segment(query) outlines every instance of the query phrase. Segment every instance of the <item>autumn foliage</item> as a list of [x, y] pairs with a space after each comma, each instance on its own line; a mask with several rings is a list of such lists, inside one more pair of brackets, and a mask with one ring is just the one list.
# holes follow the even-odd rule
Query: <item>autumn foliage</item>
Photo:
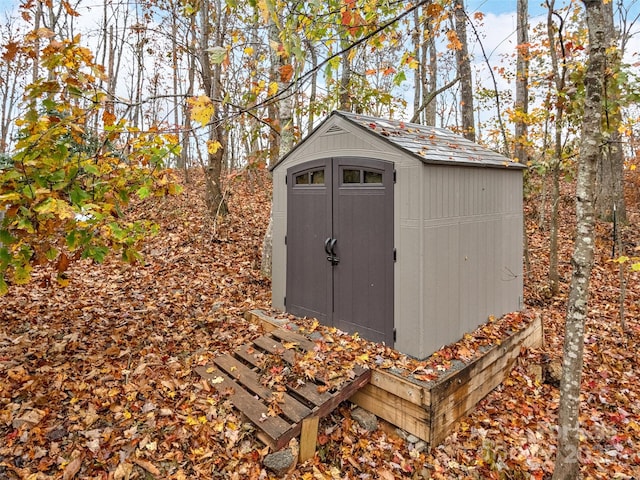
[[[269, 283], [260, 275], [260, 248], [269, 213], [270, 183], [264, 171], [248, 170], [231, 178], [230, 217], [216, 223], [208, 218], [203, 200], [204, 179], [197, 174], [181, 196], [152, 197], [133, 201], [125, 216], [130, 222], [145, 216], [159, 225], [160, 233], [143, 246], [145, 264], [134, 266], [108, 258], [98, 266], [85, 259], [69, 265], [70, 284], [63, 288], [47, 280], [57, 272], [49, 267], [35, 266], [31, 285], [13, 286], [2, 304], [0, 332], [0, 477], [9, 479], [46, 478], [182, 479], [239, 478], [273, 478], [261, 463], [268, 450], [257, 440], [255, 427], [245, 421], [225, 397], [201, 380], [194, 369], [262, 334], [257, 327], [243, 320], [245, 310], [270, 307]], [[542, 315], [545, 325], [545, 348], [523, 352], [509, 378], [460, 423], [441, 445], [421, 451], [388, 428], [366, 433], [352, 418], [349, 402], [321, 421], [316, 457], [296, 467], [290, 478], [413, 478], [456, 479], [549, 478], [555, 454], [558, 390], [546, 377], [546, 366], [560, 357], [567, 286], [563, 281], [558, 297], [549, 297], [546, 291], [546, 229], [536, 223], [541, 203], [536, 193], [526, 208], [534, 268], [525, 288], [529, 315]], [[628, 272], [626, 304], [629, 335], [622, 335], [617, 319], [618, 265], [610, 261], [610, 223], [598, 224], [598, 261], [594, 271], [593, 314], [587, 325], [581, 420], [583, 435], [580, 452], [584, 477], [600, 479], [639, 477], [640, 421], [636, 347], [640, 335], [638, 273]], [[424, 363], [330, 329], [322, 333], [341, 349], [330, 350], [319, 365], [309, 360], [303, 368], [326, 373], [340, 367], [340, 353], [353, 361], [383, 368], [401, 367], [426, 381], [457, 361], [472, 358], [482, 346], [495, 344], [518, 324], [515, 317], [504, 322], [492, 321]], [[567, 279], [570, 269], [572, 190], [568, 184], [562, 192], [562, 276]], [[633, 225], [623, 230], [624, 243], [631, 251], [638, 236], [638, 205], [631, 206]], [[323, 328], [315, 322], [295, 320], [308, 330]]]
[[[101, 263], [110, 252], [118, 252], [124, 260], [131, 262], [140, 259], [138, 251], [141, 240], [155, 229], [151, 223], [143, 219], [131, 221], [122, 213], [133, 195], [140, 198], [167, 193], [178, 193], [179, 189], [164, 166], [168, 156], [179, 152], [176, 139], [153, 130], [142, 132], [128, 126], [124, 120], [117, 120], [109, 107], [110, 98], [96, 89], [96, 84], [103, 76], [103, 69], [94, 63], [91, 52], [80, 45], [80, 38], [60, 41], [53, 38], [52, 32], [42, 29], [27, 35], [25, 50], [36, 49], [35, 41], [50, 40], [41, 53], [41, 63], [47, 74], [30, 84], [26, 90], [23, 115], [17, 122], [20, 134], [9, 164], [0, 167], [0, 211], [6, 212], [0, 227], [0, 295], [6, 294], [9, 284], [29, 283], [33, 266], [48, 263], [56, 264], [58, 282], [63, 284], [67, 281], [65, 273], [72, 259], [88, 258]], [[5, 56], [18, 54], [15, 47], [5, 51]]]

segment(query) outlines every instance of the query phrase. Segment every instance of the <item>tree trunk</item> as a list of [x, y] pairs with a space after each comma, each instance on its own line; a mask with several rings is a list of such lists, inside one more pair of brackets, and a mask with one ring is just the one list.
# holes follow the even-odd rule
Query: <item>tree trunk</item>
[[624, 156], [622, 146], [622, 140], [619, 128], [622, 122], [622, 114], [620, 106], [621, 91], [617, 79], [621, 66], [621, 52], [618, 46], [620, 36], [614, 24], [613, 11], [613, 2], [608, 2], [604, 7], [605, 34], [608, 41], [606, 63], [606, 70], [612, 73], [605, 78], [605, 123], [606, 139], [603, 160], [598, 166], [597, 181], [596, 206], [597, 214], [600, 219], [611, 221], [613, 217], [613, 209], [615, 204], [616, 220], [623, 223], [627, 222], [626, 207], [624, 196]]
[[602, 100], [606, 45], [602, 0], [582, 0], [585, 5], [589, 40], [589, 57], [584, 81], [585, 89], [585, 101], [578, 167], [576, 207], [577, 226], [574, 252], [572, 257], [573, 271], [567, 310], [563, 356], [563, 370], [560, 388], [560, 398], [558, 434], [558, 447], [553, 480], [575, 479], [579, 477], [579, 398], [583, 363], [584, 331], [588, 311], [589, 283], [593, 263], [595, 239], [594, 233], [595, 217], [594, 201], [596, 186], [596, 174], [601, 155], [602, 136], [601, 132], [603, 107]]
[[517, 61], [516, 90], [515, 109], [517, 114], [515, 126], [515, 158], [521, 163], [526, 165], [527, 161], [527, 128], [528, 124], [526, 118], [528, 111], [528, 95], [529, 55], [527, 46], [529, 42], [528, 28], [528, 0], [517, 0]]
[[474, 113], [473, 90], [470, 58], [468, 51], [468, 46], [466, 30], [466, 16], [464, 4], [464, 0], [455, 0], [455, 27], [457, 36], [460, 43], [459, 49], [456, 50], [456, 57], [458, 69], [458, 75], [460, 78], [460, 105], [462, 121], [462, 132], [465, 138], [475, 142]]
[[[438, 58], [436, 47], [435, 34], [431, 18], [427, 18], [426, 22], [429, 37], [427, 41], [428, 45], [429, 65], [428, 80], [429, 92], [436, 92], [437, 88], [438, 64], [437, 62]], [[425, 124], [428, 125], [435, 126], [436, 122], [437, 104], [435, 96], [427, 102], [427, 98], [423, 89], [423, 100], [426, 104], [425, 115]]]
[[[528, 111], [528, 92], [529, 58], [528, 46], [529, 41], [528, 28], [528, 0], [517, 0], [517, 64], [515, 109], [517, 113], [515, 128], [515, 150], [514, 155], [518, 162], [526, 166], [528, 162], [527, 144], [528, 142], [528, 121], [526, 118]], [[525, 270], [527, 277], [531, 269], [531, 265], [526, 227], [526, 220], [523, 223], [523, 245], [525, 266]], [[525, 182], [527, 177], [525, 174]]]
[[[279, 102], [277, 111], [278, 115], [278, 142], [277, 159], [286, 153], [294, 146], [294, 138], [293, 119], [294, 115], [293, 100], [293, 95], [286, 94]], [[261, 273], [270, 279], [272, 271], [272, 263], [273, 213], [271, 212], [268, 226], [263, 240], [261, 264]], [[286, 66], [291, 59], [283, 54], [276, 56], [276, 66], [272, 69], [276, 72], [279, 92], [285, 91], [289, 88], [291, 79], [284, 76], [282, 67]], [[274, 35], [275, 39], [280, 37], [273, 21], [270, 30]]]
[[[550, 251], [549, 274], [549, 287], [553, 296], [559, 292], [558, 249], [558, 217], [560, 197], [560, 176], [562, 167], [563, 155], [562, 135], [564, 126], [565, 100], [565, 91], [567, 70], [564, 53], [565, 49], [562, 43], [563, 35], [563, 25], [559, 24], [557, 33], [553, 21], [555, 0], [547, 0], [547, 32], [549, 40], [549, 48], [552, 66], [552, 73], [556, 89], [555, 112], [554, 129], [555, 127], [554, 156], [551, 167], [552, 179], [552, 208], [550, 222]], [[558, 58], [558, 52], [562, 55], [561, 63]], [[559, 38], [556, 44], [556, 32]]]
[[[222, 170], [226, 145], [226, 136], [223, 124], [219, 119], [219, 109], [213, 116], [209, 130], [208, 141], [212, 144], [218, 143], [218, 147], [214, 153], [208, 151], [205, 172], [205, 182], [206, 188], [205, 199], [209, 213], [214, 218], [218, 215], [226, 215], [228, 211], [222, 188]], [[210, 0], [203, 0], [200, 11], [201, 21], [200, 57], [202, 72], [202, 79], [204, 90], [215, 104], [220, 100], [221, 68], [219, 64], [212, 65], [208, 50], [212, 39], [210, 21], [211, 17], [210, 8]], [[216, 19], [215, 39], [212, 46], [222, 46], [222, 40], [224, 36], [222, 13], [220, 2], [216, 0], [216, 15], [212, 16]]]
[[351, 94], [350, 87], [352, 70], [350, 58], [350, 50], [348, 50], [348, 43], [343, 40], [341, 46], [344, 52], [341, 56], [341, 65], [342, 71], [340, 81], [339, 90], [338, 109], [341, 110], [351, 112], [353, 107], [351, 99]]

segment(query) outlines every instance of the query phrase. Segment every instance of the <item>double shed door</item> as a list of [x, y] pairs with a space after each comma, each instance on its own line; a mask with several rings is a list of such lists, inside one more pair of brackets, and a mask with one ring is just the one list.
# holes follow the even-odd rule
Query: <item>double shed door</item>
[[333, 326], [352, 333], [357, 332], [364, 338], [393, 346], [394, 243], [393, 238], [393, 166], [390, 162], [361, 158], [348, 157], [318, 160], [291, 167], [287, 172], [287, 266], [286, 307], [293, 315], [315, 317], [323, 324]]

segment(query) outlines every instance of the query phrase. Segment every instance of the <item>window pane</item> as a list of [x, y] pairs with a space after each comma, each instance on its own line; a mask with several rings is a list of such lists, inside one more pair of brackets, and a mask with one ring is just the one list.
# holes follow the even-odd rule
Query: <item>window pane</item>
[[295, 178], [295, 184], [298, 185], [304, 185], [309, 184], [309, 174], [305, 172], [305, 173], [297, 175]]
[[317, 170], [310, 172], [311, 184], [320, 185], [324, 185], [325, 181], [324, 180], [324, 169], [319, 169], [321, 170]]
[[349, 184], [360, 183], [360, 170], [344, 169], [343, 172], [343, 183], [345, 184]]
[[369, 171], [364, 171], [364, 183], [373, 184], [382, 184], [382, 173]]

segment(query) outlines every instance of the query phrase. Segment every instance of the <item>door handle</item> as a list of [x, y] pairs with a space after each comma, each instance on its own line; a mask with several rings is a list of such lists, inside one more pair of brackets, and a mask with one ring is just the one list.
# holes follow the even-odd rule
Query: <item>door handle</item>
[[334, 266], [338, 264], [339, 260], [335, 252], [335, 247], [338, 240], [330, 237], [325, 240], [324, 248], [327, 255], [327, 260]]
[[330, 244], [333, 239], [330, 237], [326, 239], [324, 244], [324, 248], [327, 255], [331, 255], [332, 254]]
[[330, 240], [329, 246], [330, 254], [335, 256], [336, 255], [335, 251], [335, 247], [338, 239], [334, 238]]

